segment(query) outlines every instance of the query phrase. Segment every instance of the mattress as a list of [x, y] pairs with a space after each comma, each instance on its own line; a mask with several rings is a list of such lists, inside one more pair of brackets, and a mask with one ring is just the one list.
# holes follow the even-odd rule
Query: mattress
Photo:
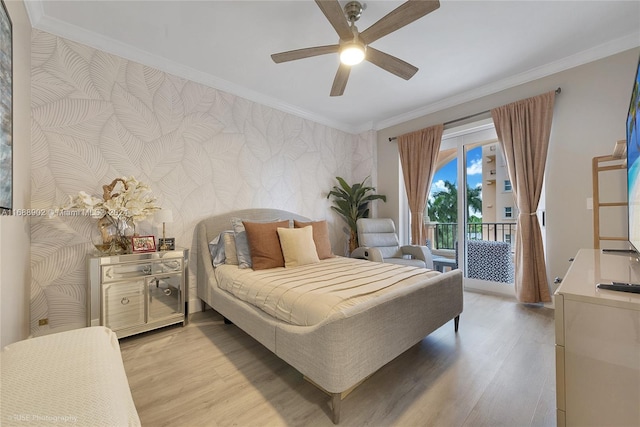
[[2, 380], [1, 399], [1, 426], [27, 425], [48, 426], [72, 425], [77, 426], [140, 426], [140, 421], [130, 391], [121, 356], [117, 337], [111, 330], [104, 327], [91, 327], [62, 332], [17, 342], [3, 348], [0, 359]]
[[336, 313], [344, 314], [356, 305], [365, 304], [383, 296], [393, 296], [440, 274], [433, 270], [387, 263], [378, 263], [364, 260], [341, 257], [336, 257], [323, 260], [317, 263], [290, 268], [281, 267], [264, 270], [240, 269], [235, 265], [222, 265], [215, 268], [215, 273], [219, 288], [230, 293], [237, 298], [254, 306], [277, 319], [294, 325], [309, 326], [318, 324]]

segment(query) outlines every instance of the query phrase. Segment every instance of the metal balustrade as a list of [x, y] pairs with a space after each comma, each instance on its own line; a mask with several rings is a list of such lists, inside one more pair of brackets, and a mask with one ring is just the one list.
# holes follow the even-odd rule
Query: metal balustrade
[[[492, 222], [490, 223], [485, 222], [481, 223], [466, 223], [466, 234], [468, 239], [507, 242], [512, 245], [515, 240], [516, 223], [498, 223]], [[458, 223], [436, 223], [434, 224], [427, 224], [428, 231], [428, 237], [432, 242], [433, 249], [454, 250], [457, 239]]]

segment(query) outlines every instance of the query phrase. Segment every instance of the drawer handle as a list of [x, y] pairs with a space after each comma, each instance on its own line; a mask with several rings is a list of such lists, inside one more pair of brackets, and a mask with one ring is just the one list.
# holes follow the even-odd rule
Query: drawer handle
[[127, 297], [123, 297], [121, 300], [121, 304], [123, 305], [127, 305], [130, 301]]
[[150, 274], [151, 272], [151, 266], [149, 265], [147, 265], [142, 267], [142, 272], [145, 274]]
[[113, 277], [112, 272], [112, 268], [107, 268], [105, 271], [105, 276], [110, 279], [114, 278]]
[[164, 292], [164, 294], [168, 296], [172, 294], [172, 293], [171, 289], [166, 289], [162, 291]]

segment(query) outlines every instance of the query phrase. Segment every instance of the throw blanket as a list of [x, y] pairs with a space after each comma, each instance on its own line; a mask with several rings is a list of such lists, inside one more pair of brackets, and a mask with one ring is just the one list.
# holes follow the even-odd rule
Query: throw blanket
[[264, 270], [240, 269], [235, 265], [223, 265], [216, 267], [215, 272], [219, 287], [246, 302], [253, 305], [273, 317], [291, 324], [303, 326], [315, 325], [335, 313], [387, 294], [421, 283], [440, 274], [436, 271], [387, 263], [381, 263], [341, 257], [336, 257], [323, 260], [317, 263], [291, 268], [282, 267]]

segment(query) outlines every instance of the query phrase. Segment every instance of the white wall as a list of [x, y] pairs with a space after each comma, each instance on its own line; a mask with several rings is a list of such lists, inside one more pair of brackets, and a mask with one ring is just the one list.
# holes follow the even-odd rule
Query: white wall
[[[550, 278], [564, 276], [570, 264], [568, 260], [581, 248], [593, 247], [592, 211], [586, 210], [586, 199], [591, 196], [591, 159], [596, 156], [611, 154], [616, 141], [625, 138], [625, 123], [637, 61], [640, 50], [636, 48], [488, 96], [378, 131], [378, 171], [379, 191], [388, 195], [388, 202], [379, 206], [379, 215], [399, 219], [400, 204], [398, 195], [399, 181], [397, 143], [389, 142], [387, 138], [470, 115], [562, 87], [562, 92], [556, 99], [546, 173], [546, 227], [548, 270]], [[612, 186], [624, 187], [625, 183], [621, 176]], [[612, 221], [625, 221], [624, 214], [620, 212]]]
[[[25, 216], [0, 216], [0, 328], [1, 332], [0, 347], [4, 346], [27, 337], [29, 332], [30, 234], [29, 218]], [[30, 85], [31, 26], [24, 5], [22, 1], [4, 1], [12, 21], [13, 33], [13, 178], [14, 191], [13, 207], [17, 209], [25, 209], [30, 207]]]
[[[160, 205], [173, 211], [174, 222], [167, 225], [167, 235], [176, 238], [176, 245], [191, 248], [190, 277], [190, 310], [199, 309], [196, 291], [194, 229], [197, 222], [208, 216], [245, 208], [269, 207], [289, 210], [314, 219], [327, 219], [332, 231], [331, 238], [335, 253], [344, 254], [343, 222], [330, 208], [331, 202], [325, 198], [339, 176], [354, 182], [372, 174], [375, 156], [375, 132], [351, 135], [158, 70], [42, 31], [34, 31], [32, 42], [32, 207], [47, 209], [63, 203], [68, 195], [83, 191], [98, 196], [102, 194], [101, 186], [110, 183], [115, 177], [132, 175], [150, 185]], [[49, 328], [83, 326], [85, 319], [86, 255], [94, 249], [89, 238], [96, 221], [86, 217], [47, 218], [37, 217], [32, 219], [32, 256], [31, 329], [34, 334], [46, 333]], [[135, 229], [141, 234], [158, 234], [150, 222], [142, 222]], [[38, 320], [49, 318], [49, 326], [39, 327]]]

